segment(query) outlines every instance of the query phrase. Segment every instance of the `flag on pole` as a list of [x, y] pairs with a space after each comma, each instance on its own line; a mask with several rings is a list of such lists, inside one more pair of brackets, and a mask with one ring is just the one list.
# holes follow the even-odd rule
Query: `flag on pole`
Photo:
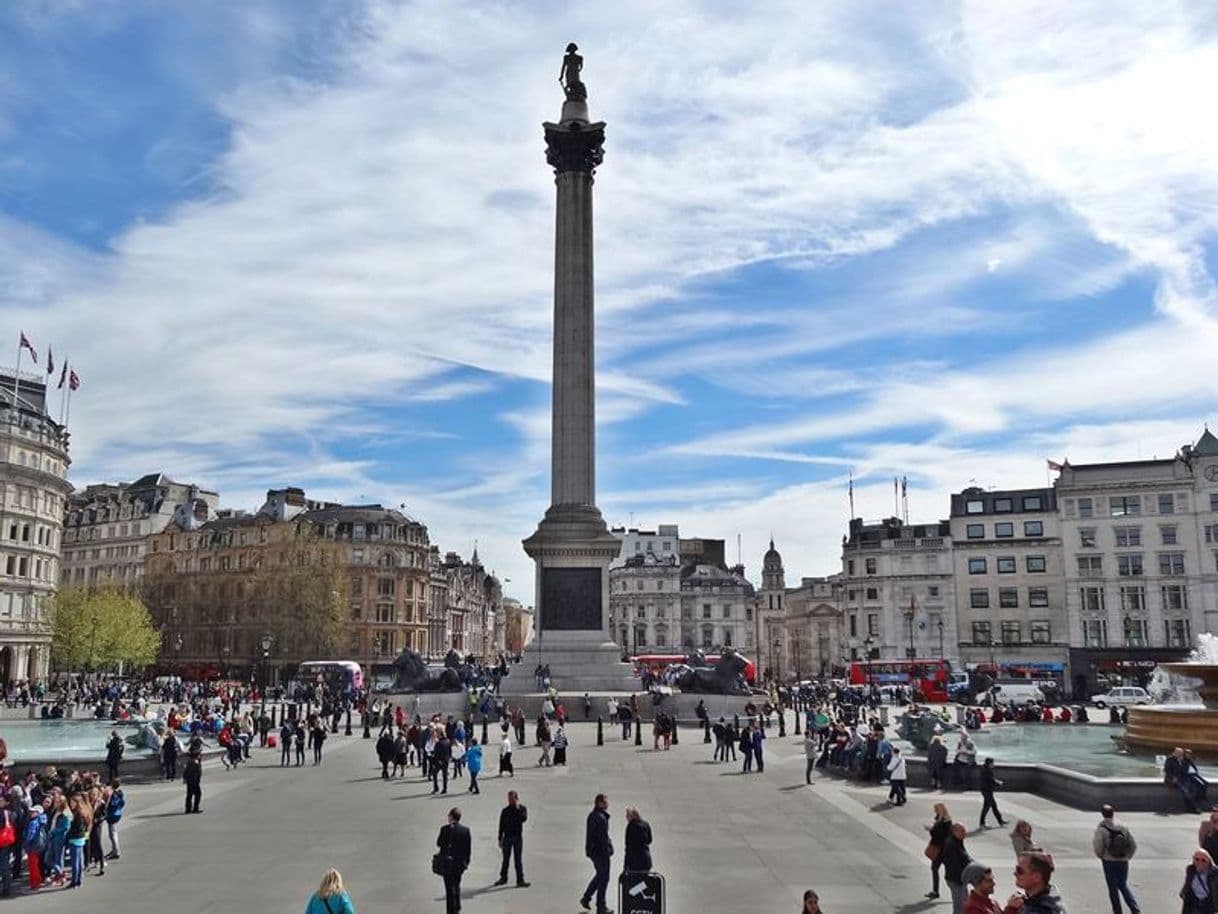
[[907, 496], [907, 477], [902, 476], [901, 481], [901, 493], [903, 499]]
[[67, 361], [65, 362], [62, 368], [61, 373], [57, 387], [57, 389], [62, 389], [67, 381], [68, 371], [69, 370]]
[[80, 380], [77, 374], [74, 370], [69, 370], [69, 390], [74, 391], [80, 387]]
[[54, 371], [53, 355], [52, 348], [48, 345], [47, 358], [47, 363], [46, 372], [48, 376], [52, 375]]
[[19, 348], [24, 348], [28, 350], [34, 363], [37, 364], [38, 360], [36, 351], [22, 330], [20, 334], [20, 341]]
[[1064, 468], [1064, 463], [1059, 463], [1050, 459], [1047, 459], [1047, 466], [1050, 471], [1054, 471], [1061, 472]]

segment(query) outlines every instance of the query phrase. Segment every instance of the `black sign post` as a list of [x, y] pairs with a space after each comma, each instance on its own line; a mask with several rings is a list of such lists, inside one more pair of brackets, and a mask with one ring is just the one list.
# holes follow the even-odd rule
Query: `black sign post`
[[663, 914], [664, 910], [665, 884], [663, 875], [652, 872], [623, 872], [619, 878], [619, 910], [624, 914]]

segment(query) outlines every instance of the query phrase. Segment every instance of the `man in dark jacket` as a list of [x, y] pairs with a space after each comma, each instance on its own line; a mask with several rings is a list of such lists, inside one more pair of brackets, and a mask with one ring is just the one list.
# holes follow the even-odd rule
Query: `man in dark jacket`
[[967, 834], [964, 824], [954, 823], [943, 848], [942, 857], [944, 869], [944, 877], [951, 893], [953, 914], [962, 914], [967, 894], [963, 879], [964, 868], [973, 861], [965, 847], [964, 842]]
[[394, 760], [396, 750], [394, 737], [387, 728], [382, 728], [376, 744], [376, 752], [382, 767], [382, 779], [389, 779], [388, 765]]
[[[432, 760], [432, 770], [433, 794], [438, 792], [447, 793], [449, 763], [451, 759], [451, 743], [446, 735], [436, 741], [433, 749]], [[443, 783], [442, 792], [440, 788], [441, 778]]]
[[997, 780], [994, 771], [992, 758], [987, 757], [980, 771], [979, 788], [983, 798], [983, 804], [980, 816], [980, 828], [987, 828], [986, 819], [988, 814], [991, 810], [998, 821], [999, 826], [1004, 826], [1005, 822], [995, 802], [994, 793], [997, 788], [1002, 786], [1002, 782]]
[[650, 851], [652, 836], [649, 824], [643, 819], [635, 807], [627, 807], [626, 814], [624, 869], [630, 871], [649, 872], [652, 868], [652, 859]]
[[498, 844], [502, 852], [502, 861], [499, 879], [493, 884], [497, 886], [506, 884], [510, 856], [515, 855], [516, 886], [527, 887], [531, 884], [524, 879], [522, 860], [523, 825], [527, 820], [528, 815], [527, 808], [518, 802], [518, 792], [512, 789], [507, 795], [507, 804], [501, 812], [498, 829]]
[[589, 910], [592, 897], [595, 892], [597, 905], [597, 914], [613, 914], [607, 907], [605, 897], [609, 879], [610, 859], [613, 853], [613, 847], [609, 832], [608, 798], [603, 794], [597, 794], [594, 800], [594, 809], [587, 815], [586, 825], [585, 854], [592, 861], [595, 873], [580, 899], [580, 904], [585, 910]]
[[185, 813], [200, 813], [199, 806], [202, 794], [201, 787], [201, 778], [202, 774], [201, 757], [198, 752], [192, 752], [189, 756], [183, 772], [183, 779], [186, 785], [186, 792]]
[[116, 730], [112, 732], [110, 737], [106, 744], [107, 755], [106, 756], [106, 762], [108, 773], [107, 780], [113, 780], [118, 777], [119, 764], [123, 754], [124, 748], [123, 741]]
[[440, 829], [436, 844], [441, 858], [446, 898], [446, 914], [457, 914], [461, 908], [460, 885], [463, 874], [468, 867], [471, 855], [471, 838], [469, 829], [460, 824], [461, 812], [459, 808], [455, 807], [449, 811], [447, 824]]
[[[1024, 896], [1022, 910], [1023, 914], [1067, 914], [1067, 910], [1055, 888], [1051, 884], [1051, 879], [1054, 868], [1053, 859], [1046, 853], [1033, 851], [1020, 855], [1015, 871], [1016, 886], [1024, 892]], [[1012, 896], [1007, 905], [1014, 903], [1016, 896]]]

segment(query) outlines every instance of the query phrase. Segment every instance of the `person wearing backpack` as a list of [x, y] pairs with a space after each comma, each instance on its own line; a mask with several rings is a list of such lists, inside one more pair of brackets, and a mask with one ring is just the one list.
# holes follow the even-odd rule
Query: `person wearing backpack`
[[116, 778], [111, 783], [111, 791], [107, 799], [105, 809], [105, 817], [111, 849], [106, 859], [119, 859], [121, 854], [119, 838], [119, 827], [125, 808], [125, 797], [121, 788], [121, 781]]
[[1107, 804], [1100, 809], [1102, 817], [1093, 837], [1093, 851], [1101, 861], [1113, 914], [1122, 914], [1121, 900], [1122, 896], [1132, 914], [1140, 914], [1140, 904], [1128, 885], [1129, 862], [1136, 852], [1137, 846], [1133, 836], [1127, 827], [1115, 821], [1113, 805]]

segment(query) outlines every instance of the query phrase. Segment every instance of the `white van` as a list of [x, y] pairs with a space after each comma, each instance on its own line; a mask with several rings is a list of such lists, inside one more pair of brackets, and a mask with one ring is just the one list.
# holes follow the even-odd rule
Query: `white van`
[[1036, 682], [1029, 680], [1007, 680], [994, 683], [989, 693], [992, 697], [991, 703], [1015, 704], [1040, 703], [1044, 701], [1044, 694]]

